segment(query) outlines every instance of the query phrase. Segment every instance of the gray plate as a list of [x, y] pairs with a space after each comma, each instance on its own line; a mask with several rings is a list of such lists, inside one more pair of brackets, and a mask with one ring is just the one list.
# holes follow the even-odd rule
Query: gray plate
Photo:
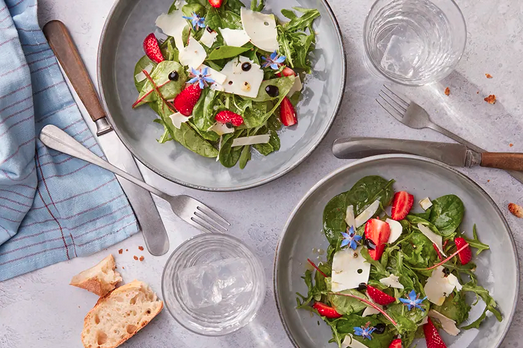
[[[481, 241], [490, 245], [491, 250], [483, 253], [475, 260], [479, 282], [490, 291], [496, 300], [505, 319], [500, 323], [492, 316], [477, 330], [464, 331], [455, 338], [442, 333], [443, 338], [449, 348], [490, 348], [499, 347], [510, 325], [516, 306], [519, 282], [518, 261], [515, 245], [509, 228], [499, 209], [485, 191], [463, 174], [439, 162], [415, 156], [403, 155], [383, 155], [357, 161], [334, 172], [314, 186], [293, 211], [284, 229], [278, 246], [274, 269], [274, 281], [275, 295], [280, 315], [289, 336], [295, 345], [302, 348], [336, 347], [338, 345], [326, 343], [332, 337], [330, 329], [325, 323], [317, 324], [319, 318], [311, 316], [308, 311], [295, 309], [296, 303], [296, 292], [307, 294], [307, 288], [301, 278], [307, 268], [307, 257], [317, 261], [317, 255], [312, 249], [327, 249], [328, 243], [322, 232], [322, 220], [323, 210], [328, 201], [337, 194], [347, 191], [361, 178], [368, 175], [379, 175], [389, 179], [395, 179], [394, 190], [407, 190], [415, 196], [416, 201], [428, 196], [437, 197], [447, 194], [456, 194], [463, 200], [466, 209], [464, 221], [461, 227], [470, 237], [473, 224], [477, 224], [479, 237]], [[470, 313], [473, 320], [481, 314], [482, 308], [477, 307]], [[424, 340], [417, 347], [426, 347]], [[420, 208], [416, 202], [415, 207]]]
[[222, 191], [240, 190], [264, 184], [285, 174], [302, 162], [316, 147], [327, 133], [341, 104], [345, 81], [345, 58], [340, 30], [333, 14], [327, 3], [322, 0], [267, 0], [267, 6], [273, 13], [280, 14], [280, 9], [295, 7], [318, 8], [322, 17], [316, 21], [316, 29], [320, 34], [314, 56], [314, 72], [306, 81], [302, 100], [297, 109], [299, 125], [281, 131], [281, 150], [266, 157], [256, 154], [243, 171], [238, 168], [226, 169], [214, 160], [201, 157], [172, 142], [161, 145], [156, 140], [162, 135], [162, 127], [154, 122], [156, 114], [146, 106], [134, 110], [130, 107], [138, 96], [134, 86], [134, 66], [143, 54], [142, 43], [147, 34], [155, 31], [155, 21], [158, 15], [168, 10], [172, 0], [119, 0], [112, 10], [103, 32], [99, 52], [98, 72], [101, 92], [105, 107], [120, 139], [139, 160], [152, 170], [170, 180], [188, 186], [200, 189]]

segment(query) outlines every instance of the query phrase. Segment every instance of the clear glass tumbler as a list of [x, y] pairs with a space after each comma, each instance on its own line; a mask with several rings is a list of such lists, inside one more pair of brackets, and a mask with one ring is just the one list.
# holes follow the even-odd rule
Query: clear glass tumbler
[[164, 270], [162, 281], [162, 289], [164, 301], [169, 312], [181, 325], [198, 334], [210, 336], [218, 336], [231, 333], [246, 325], [252, 320], [264, 301], [266, 286], [265, 274], [261, 263], [251, 250], [236, 238], [221, 234], [201, 234], [185, 242], [176, 249], [168, 260]]
[[364, 44], [367, 56], [374, 67], [386, 77], [400, 84], [417, 86], [440, 80], [447, 76], [455, 67], [463, 54], [466, 43], [467, 34], [465, 21], [461, 11], [453, 0], [377, 0], [372, 7], [365, 21], [364, 28]]

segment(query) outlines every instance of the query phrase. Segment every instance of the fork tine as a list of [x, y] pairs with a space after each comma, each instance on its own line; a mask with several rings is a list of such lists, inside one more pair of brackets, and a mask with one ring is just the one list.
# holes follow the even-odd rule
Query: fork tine
[[224, 233], [218, 229], [214, 226], [208, 223], [204, 220], [196, 215], [190, 218], [196, 224], [200, 226], [199, 228], [205, 231], [209, 231], [212, 233]]
[[231, 224], [217, 213], [215, 211], [203, 204], [201, 204], [201, 205], [197, 207], [197, 209], [208, 215], [217, 219], [227, 226], [231, 226]]
[[[398, 107], [403, 111], [397, 110], [399, 109], [395, 107], [396, 110], [403, 114], [406, 113], [407, 109], [395, 99], [398, 99], [393, 97], [384, 90], [380, 90], [383, 95], [379, 94], [381, 95], [383, 99], [386, 99], [391, 101]], [[393, 106], [390, 102], [388, 103], [392, 106]], [[388, 98], [384, 98], [385, 95]]]
[[214, 233], [214, 232], [206, 228], [193, 220], [193, 218], [188, 218], [190, 219], [184, 219], [184, 221], [185, 221], [193, 226], [198, 229], [204, 232], [209, 233]]
[[402, 122], [403, 116], [403, 114], [399, 112], [395, 109], [380, 95], [381, 99], [384, 101], [385, 105], [378, 99], [376, 99], [376, 102], [392, 116], [399, 121]]
[[202, 220], [210, 226], [211, 226], [217, 229], [217, 230], [221, 230], [223, 232], [227, 232], [228, 230], [227, 228], [221, 225], [210, 217], [210, 216], [204, 214], [197, 211], [195, 211], [194, 214], [196, 216]]
[[393, 90], [386, 85], [384, 84], [383, 86], [394, 95], [398, 98], [399, 98], [400, 101], [404, 103], [405, 107], [407, 107], [411, 104], [405, 99], [407, 98], [403, 96], [403, 97], [399, 95], [400, 94], [393, 91]]

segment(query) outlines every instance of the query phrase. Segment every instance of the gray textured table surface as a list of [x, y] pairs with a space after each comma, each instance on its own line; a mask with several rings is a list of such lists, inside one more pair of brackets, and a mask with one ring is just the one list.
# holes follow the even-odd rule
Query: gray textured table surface
[[[231, 233], [249, 244], [263, 261], [269, 286], [265, 303], [257, 318], [247, 327], [232, 335], [219, 338], [200, 337], [185, 330], [165, 312], [124, 346], [129, 347], [291, 347], [278, 317], [271, 287], [273, 255], [279, 234], [290, 212], [304, 194], [320, 179], [346, 162], [334, 158], [329, 149], [336, 137], [359, 136], [398, 137], [442, 141], [447, 139], [429, 130], [417, 131], [406, 128], [388, 116], [374, 101], [382, 83], [379, 78], [370, 74], [363, 66], [362, 21], [372, 1], [366, 0], [330, 0], [341, 25], [347, 50], [348, 80], [343, 106], [330, 133], [308, 160], [291, 173], [271, 184], [247, 191], [234, 193], [209, 193], [190, 190], [171, 184], [144, 170], [147, 180], [171, 193], [188, 193], [213, 206], [228, 205], [221, 210], [225, 210], [234, 227]], [[416, 89], [403, 89], [430, 111], [435, 121], [482, 147], [495, 151], [523, 151], [523, 89], [520, 84], [523, 79], [523, 2], [516, 0], [483, 1], [461, 0], [460, 5], [468, 23], [468, 42], [465, 54], [456, 71], [439, 84]], [[81, 348], [80, 335], [84, 316], [97, 300], [96, 296], [68, 285], [72, 276], [95, 263], [108, 253], [104, 251], [87, 258], [77, 258], [0, 284], [0, 348], [50, 347], [57, 348]], [[102, 27], [113, 0], [40, 0], [40, 15], [42, 24], [52, 19], [60, 19], [68, 26], [93, 78], [95, 77], [97, 47]], [[519, 248], [523, 248], [523, 221], [507, 213], [508, 202], [523, 204], [523, 186], [504, 172], [479, 168], [463, 171], [483, 187], [497, 202], [511, 226]], [[144, 244], [141, 235], [137, 235], [109, 249], [115, 256], [124, 280], [140, 279], [150, 283], [155, 290], [160, 291], [161, 272], [167, 257], [155, 258], [139, 251], [138, 246]], [[160, 205], [161, 212], [169, 231], [172, 248], [197, 233]], [[514, 322], [503, 347], [522, 347], [520, 330], [523, 323], [523, 303], [520, 303]], [[496, 94], [499, 100], [494, 106], [482, 100], [489, 94]], [[134, 261], [133, 256], [143, 254], [145, 262]], [[447, 85], [451, 91], [449, 98], [442, 93]], [[120, 255], [116, 251], [121, 248], [130, 250]], [[493, 79], [486, 79], [485, 73], [493, 74]]]

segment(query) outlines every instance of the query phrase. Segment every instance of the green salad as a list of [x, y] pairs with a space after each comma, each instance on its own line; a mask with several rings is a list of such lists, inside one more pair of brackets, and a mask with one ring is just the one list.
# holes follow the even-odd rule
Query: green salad
[[281, 11], [284, 20], [264, 11], [264, 0], [253, 0], [249, 9], [239, 0], [188, 0], [174, 2], [167, 12], [157, 17], [156, 26], [162, 30], [163, 39], [153, 33], [146, 37], [143, 44], [145, 54], [136, 64], [134, 78], [138, 96], [133, 108], [148, 104], [159, 116], [154, 121], [164, 126], [164, 132], [158, 141], [163, 144], [174, 140], [196, 154], [209, 158], [216, 158], [223, 166], [244, 168], [254, 151], [266, 156], [280, 149], [279, 129], [297, 124], [298, 120], [295, 107], [299, 100], [305, 76], [311, 73], [310, 53], [314, 50], [316, 35], [312, 27], [314, 20], [320, 15], [317, 9], [295, 8]]
[[[331, 340], [340, 347], [401, 348], [411, 347], [415, 339], [424, 337], [429, 348], [447, 347], [438, 330], [453, 336], [459, 335], [460, 331], [478, 327], [491, 314], [501, 321], [502, 316], [489, 292], [478, 283], [473, 257], [490, 248], [479, 241], [475, 225], [471, 236], [459, 229], [466, 211], [461, 198], [451, 194], [433, 199], [425, 198], [419, 202], [424, 211], [420, 213], [412, 213], [414, 197], [406, 191], [394, 192], [393, 186], [394, 180], [387, 180], [379, 176], [369, 176], [361, 179], [349, 190], [333, 198], [324, 209], [323, 220], [323, 231], [328, 241], [327, 260], [316, 265], [310, 260], [311, 269], [306, 271], [303, 277], [308, 288], [308, 295], [298, 294], [297, 308], [310, 311], [318, 315], [331, 328], [333, 336]], [[469, 318], [470, 308], [481, 300], [485, 303], [484, 312], [477, 318]], [[476, 301], [470, 301], [471, 297], [468, 293], [475, 295]]]

